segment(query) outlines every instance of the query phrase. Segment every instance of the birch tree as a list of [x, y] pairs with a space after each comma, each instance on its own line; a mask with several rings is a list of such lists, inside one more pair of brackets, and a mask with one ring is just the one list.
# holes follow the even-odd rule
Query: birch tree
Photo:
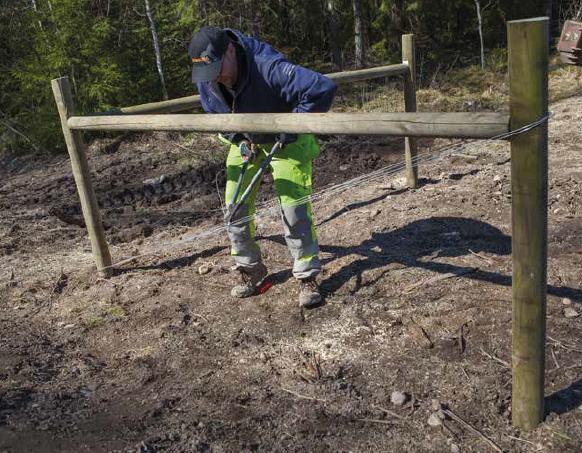
[[165, 82], [160, 49], [158, 36], [156, 26], [153, 15], [150, 5], [149, 0], [144, 0], [145, 6], [146, 14], [149, 24], [152, 36], [156, 62], [157, 69], [162, 89], [163, 100], [168, 100], [168, 95]]
[[477, 17], [478, 21], [478, 28], [480, 43], [480, 55], [481, 69], [484, 70], [485, 68], [485, 62], [484, 45], [483, 32], [482, 15], [482, 11], [481, 6], [479, 0], [474, 0], [476, 8]]
[[355, 64], [356, 68], [362, 68], [365, 64], [364, 30], [363, 23], [362, 3], [361, 0], [353, 0], [354, 24], [354, 33], [355, 55]]

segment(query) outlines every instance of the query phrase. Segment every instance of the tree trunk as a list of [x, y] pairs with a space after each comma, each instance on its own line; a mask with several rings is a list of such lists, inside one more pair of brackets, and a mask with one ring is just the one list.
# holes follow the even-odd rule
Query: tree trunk
[[550, 19], [550, 23], [551, 23], [552, 13], [552, 0], [544, 0], [544, 14]]
[[341, 52], [338, 41], [338, 32], [337, 19], [335, 9], [335, 0], [326, 0], [326, 6], [328, 23], [329, 33], [329, 44], [331, 52], [332, 62], [332, 66], [334, 71], [342, 71], [342, 63]]
[[[399, 35], [403, 35], [405, 31], [404, 20], [404, 0], [394, 0], [393, 5], [391, 10], [392, 14], [392, 18], [394, 25], [395, 30], [397, 31]], [[400, 39], [400, 36], [393, 37]]]
[[289, 30], [290, 22], [287, 0], [278, 0], [278, 13], [280, 25], [281, 26], [283, 30]]
[[353, 0], [354, 20], [354, 33], [355, 55], [355, 64], [356, 68], [360, 68], [364, 67], [365, 63], [365, 55], [364, 38], [363, 34], [364, 32], [363, 23], [362, 4], [361, 0]]
[[480, 43], [480, 53], [481, 69], [484, 70], [485, 68], [484, 41], [483, 38], [483, 30], [482, 21], [481, 8], [479, 0], [474, 0], [476, 8], [478, 23], [478, 28]]
[[202, 18], [202, 25], [208, 25], [208, 12], [207, 1], [205, 0], [199, 0], [199, 12]]
[[163, 99], [166, 100], [168, 99], [168, 95], [165, 82], [163, 71], [160, 49], [158, 37], [155, 23], [152, 12], [150, 6], [149, 0], [144, 0], [145, 3], [146, 15], [148, 19], [152, 36], [155, 54], [157, 68], [162, 88]]
[[[31, 5], [36, 14], [37, 12], [38, 14], [38, 9], [37, 7], [36, 0], [31, 0]], [[41, 30], [42, 32], [43, 28], [42, 24], [39, 18], [37, 21], [40, 30]]]
[[247, 10], [250, 33], [253, 38], [258, 39], [260, 38], [261, 14], [260, 6], [260, 2], [256, 2], [252, 0], [248, 1], [245, 1], [245, 4], [248, 9]]

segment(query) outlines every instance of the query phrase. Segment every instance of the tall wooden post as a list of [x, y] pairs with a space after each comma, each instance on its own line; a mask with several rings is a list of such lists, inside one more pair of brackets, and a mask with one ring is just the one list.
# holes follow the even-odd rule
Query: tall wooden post
[[[409, 66], [409, 73], [405, 75], [404, 80], [405, 108], [406, 112], [417, 112], [416, 95], [416, 71], [415, 48], [415, 39], [413, 34], [402, 35], [402, 62]], [[407, 183], [410, 188], [416, 188], [418, 184], [418, 165], [416, 161], [417, 149], [415, 139], [411, 137], [405, 137], [405, 151], [406, 175]]]
[[[532, 130], [511, 139], [512, 240], [513, 278], [512, 365], [513, 379], [512, 402], [512, 418], [514, 426], [526, 429], [534, 429], [544, 418], [544, 385], [546, 317], [547, 255], [547, 198], [548, 176], [548, 130], [546, 122]], [[508, 33], [511, 131], [548, 115], [548, 19], [543, 17], [508, 22]]]
[[92, 184], [84, 145], [80, 131], [71, 130], [68, 126], [67, 119], [74, 114], [74, 103], [68, 77], [61, 78], [52, 80], [52, 87], [60, 118], [63, 132], [70, 158], [75, 181], [81, 204], [83, 214], [90, 240], [93, 253], [99, 273], [107, 278], [112, 272], [111, 266], [112, 262], [102, 223], [98, 206]]

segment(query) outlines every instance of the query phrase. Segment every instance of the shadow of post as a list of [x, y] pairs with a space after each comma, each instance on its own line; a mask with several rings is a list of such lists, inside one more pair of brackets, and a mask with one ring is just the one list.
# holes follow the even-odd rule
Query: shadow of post
[[550, 395], [545, 398], [545, 409], [546, 415], [553, 413], [560, 415], [573, 410], [581, 406], [582, 406], [582, 379], [579, 379], [569, 386]]

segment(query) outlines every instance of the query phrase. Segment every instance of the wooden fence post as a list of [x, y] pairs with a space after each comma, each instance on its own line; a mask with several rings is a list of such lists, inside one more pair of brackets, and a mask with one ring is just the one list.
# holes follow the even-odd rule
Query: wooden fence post
[[104, 277], [110, 276], [112, 272], [111, 266], [112, 262], [102, 223], [98, 206], [92, 184], [84, 145], [80, 131], [71, 130], [68, 125], [68, 118], [74, 114], [74, 103], [68, 78], [68, 76], [52, 80], [52, 87], [60, 118], [63, 132], [70, 158], [75, 181], [81, 204], [82, 210], [98, 271]]
[[[547, 262], [547, 204], [548, 170], [548, 129], [546, 122], [530, 131], [511, 138], [512, 243], [513, 275], [512, 283], [513, 297], [512, 346], [512, 419], [514, 426], [528, 430], [536, 427], [544, 419], [544, 381], [545, 359]], [[508, 37], [511, 131], [548, 115], [548, 17], [508, 22]]]
[[[409, 71], [404, 77], [405, 112], [417, 112], [416, 95], [416, 70], [415, 47], [415, 38], [413, 34], [402, 35], [402, 62], [409, 66]], [[418, 165], [416, 161], [417, 149], [415, 139], [411, 137], [405, 137], [405, 147], [406, 179], [409, 188], [416, 188], [418, 184]]]

